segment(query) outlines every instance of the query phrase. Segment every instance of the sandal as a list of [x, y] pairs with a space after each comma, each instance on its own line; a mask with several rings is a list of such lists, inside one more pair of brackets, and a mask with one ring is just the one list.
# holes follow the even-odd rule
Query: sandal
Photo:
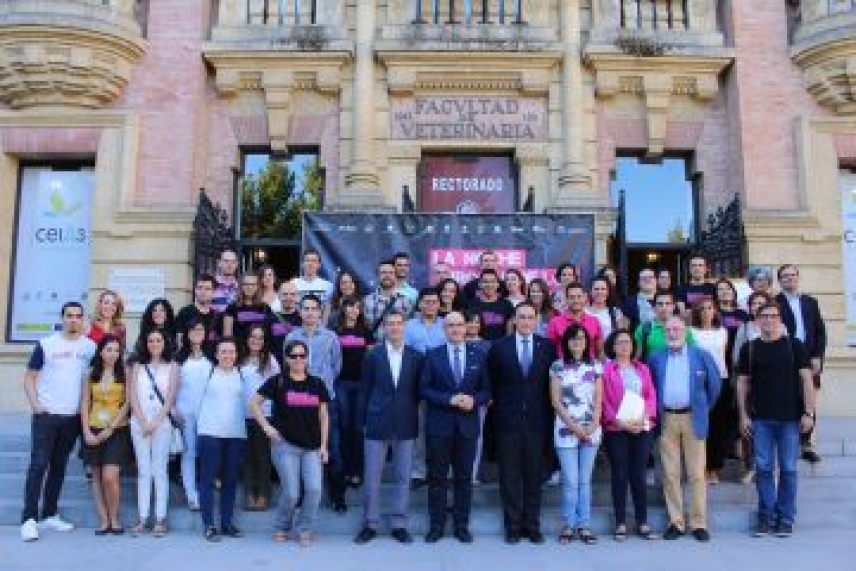
[[299, 545], [302, 547], [308, 547], [312, 545], [316, 535], [312, 532], [307, 531], [305, 532], [301, 532], [298, 536]]
[[574, 540], [576, 536], [576, 532], [573, 528], [569, 526], [564, 526], [560, 532], [558, 540], [560, 544], [565, 545], [569, 544]]
[[597, 537], [593, 534], [591, 530], [587, 528], [580, 528], [577, 532], [578, 537], [584, 544], [588, 545], [592, 545], [597, 543]]
[[150, 532], [151, 530], [147, 523], [141, 519], [136, 525], [131, 528], [131, 534], [135, 537]]
[[153, 534], [155, 538], [160, 538], [165, 536], [168, 532], [168, 528], [166, 522], [162, 520], [156, 523], [153, 529]]
[[287, 542], [290, 538], [290, 534], [285, 531], [276, 531], [273, 537], [275, 542], [282, 543]]
[[637, 535], [643, 539], [648, 540], [658, 539], [659, 537], [647, 524], [643, 524], [638, 527], [637, 531]]
[[613, 533], [613, 538], [615, 541], [624, 542], [627, 538], [627, 530], [626, 525], [623, 524], [616, 527]]

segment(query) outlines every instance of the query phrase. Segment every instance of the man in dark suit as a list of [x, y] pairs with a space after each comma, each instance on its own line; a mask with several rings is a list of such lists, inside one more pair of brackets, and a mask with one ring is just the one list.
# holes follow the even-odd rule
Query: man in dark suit
[[362, 382], [365, 398], [365, 433], [364, 520], [363, 527], [354, 540], [360, 545], [375, 539], [380, 521], [380, 484], [387, 453], [391, 449], [395, 482], [391, 507], [391, 535], [401, 543], [412, 543], [412, 538], [407, 529], [411, 470], [414, 442], [418, 434], [419, 382], [423, 358], [416, 350], [404, 344], [405, 315], [395, 309], [386, 313], [384, 320], [385, 341], [372, 348], [365, 357], [362, 372]]
[[[817, 299], [812, 296], [801, 293], [799, 285], [799, 270], [794, 264], [785, 264], [778, 269], [777, 275], [782, 291], [776, 297], [776, 302], [780, 305], [782, 322], [786, 328], [789, 336], [800, 340], [804, 345], [810, 360], [815, 389], [819, 390], [821, 386], [821, 375], [827, 342], [826, 330]], [[801, 457], [812, 463], [820, 462], [821, 458], [816, 450], [817, 427], [816, 418], [813, 430], [801, 435], [802, 452]]]
[[466, 322], [463, 313], [455, 311], [445, 316], [444, 327], [447, 343], [426, 353], [420, 384], [420, 395], [425, 401], [425, 425], [429, 494], [430, 528], [425, 540], [433, 544], [443, 537], [446, 517], [447, 487], [447, 476], [450, 466], [453, 470], [454, 486], [454, 505], [453, 512], [455, 537], [463, 543], [472, 543], [472, 536], [468, 528], [472, 495], [472, 472], [479, 433], [479, 407], [486, 405], [490, 399], [485, 366], [485, 353], [466, 341]]
[[551, 430], [553, 416], [549, 398], [549, 368], [557, 357], [551, 341], [533, 333], [537, 322], [535, 306], [528, 302], [522, 302], [515, 310], [516, 333], [495, 342], [488, 354], [488, 372], [494, 405], [494, 428], [497, 445], [500, 488], [504, 515], [505, 539], [508, 544], [517, 544], [523, 535], [535, 543], [543, 543], [544, 538], [540, 529], [541, 475], [544, 448]]

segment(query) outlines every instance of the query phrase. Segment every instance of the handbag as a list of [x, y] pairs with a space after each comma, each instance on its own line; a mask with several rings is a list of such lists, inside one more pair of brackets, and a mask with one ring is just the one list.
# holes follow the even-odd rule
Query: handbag
[[[181, 455], [184, 451], [184, 438], [182, 430], [173, 417], [171, 412], [168, 412], [167, 417], [172, 427], [170, 438], [169, 452], [170, 456], [176, 456]], [[151, 372], [147, 363], [144, 367], [153, 389], [162, 406], [165, 405], [165, 400], [159, 389]]]

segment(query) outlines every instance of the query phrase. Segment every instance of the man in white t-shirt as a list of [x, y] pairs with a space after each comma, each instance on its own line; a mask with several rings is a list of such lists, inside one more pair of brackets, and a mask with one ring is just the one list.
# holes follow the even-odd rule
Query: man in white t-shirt
[[[38, 526], [59, 531], [71, 531], [75, 526], [59, 518], [57, 505], [64, 479], [68, 458], [80, 433], [79, 408], [83, 379], [96, 351], [96, 345], [83, 335], [84, 308], [77, 302], [68, 302], [61, 308], [62, 330], [39, 341], [30, 357], [24, 382], [26, 395], [32, 410], [31, 456], [26, 480], [24, 506], [22, 514], [21, 537], [23, 541], [33, 541], [39, 538]], [[43, 487], [40, 524], [39, 520], [39, 502]]]
[[324, 306], [328, 304], [332, 295], [334, 287], [331, 282], [320, 277], [319, 273], [321, 266], [321, 260], [320, 255], [315, 249], [307, 249], [303, 255], [303, 275], [292, 280], [298, 290], [299, 300], [310, 294], [314, 295], [319, 298]]

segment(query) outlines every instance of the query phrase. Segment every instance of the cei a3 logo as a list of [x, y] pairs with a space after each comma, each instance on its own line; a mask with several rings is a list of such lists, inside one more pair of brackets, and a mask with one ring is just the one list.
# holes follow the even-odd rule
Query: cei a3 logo
[[49, 247], [59, 247], [80, 246], [88, 243], [89, 239], [88, 223], [85, 218], [88, 214], [83, 207], [83, 202], [65, 187], [61, 180], [51, 180], [39, 190], [38, 212], [33, 229], [32, 238], [36, 244]]

